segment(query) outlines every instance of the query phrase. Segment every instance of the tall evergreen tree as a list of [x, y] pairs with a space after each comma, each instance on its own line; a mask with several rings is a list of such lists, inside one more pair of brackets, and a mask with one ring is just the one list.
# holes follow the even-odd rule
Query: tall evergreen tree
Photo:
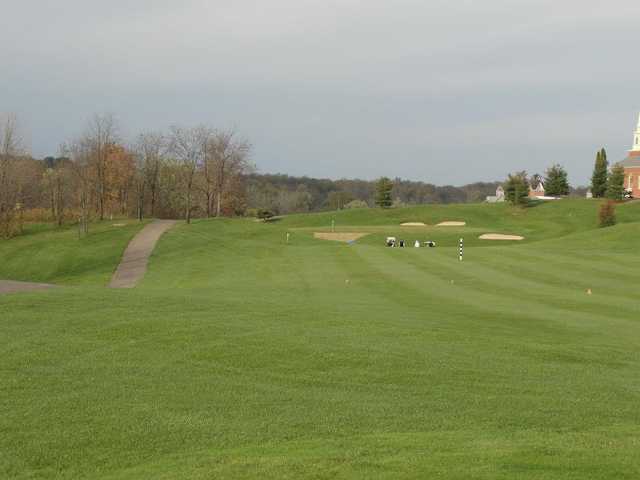
[[528, 202], [529, 189], [530, 185], [525, 171], [520, 171], [509, 175], [503, 187], [505, 192], [505, 196], [506, 200], [514, 205], [526, 205]]
[[391, 207], [393, 203], [392, 196], [393, 183], [390, 179], [386, 177], [381, 177], [378, 181], [376, 185], [376, 196], [375, 201], [378, 206], [382, 208], [387, 208]]
[[555, 164], [546, 171], [546, 176], [544, 184], [545, 188], [545, 193], [549, 195], [569, 195], [570, 187], [568, 181], [568, 176], [566, 170], [558, 164]]
[[624, 190], [624, 167], [620, 165], [615, 165], [612, 169], [610, 174], [608, 177], [606, 192], [606, 197], [612, 200], [623, 200], [625, 191]]
[[596, 160], [591, 182], [591, 191], [594, 198], [599, 198], [605, 196], [607, 188], [608, 168], [608, 164], [606, 151], [603, 147], [597, 154]]

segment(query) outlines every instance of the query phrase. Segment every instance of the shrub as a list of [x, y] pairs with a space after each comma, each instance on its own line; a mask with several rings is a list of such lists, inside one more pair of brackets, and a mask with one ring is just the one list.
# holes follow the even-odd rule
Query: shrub
[[258, 218], [266, 222], [272, 218], [274, 217], [274, 213], [271, 210], [267, 209], [258, 209], [257, 214], [257, 218]]
[[345, 205], [344, 206], [345, 209], [353, 209], [364, 208], [368, 208], [368, 205], [366, 201], [356, 199], [351, 201]]
[[245, 210], [245, 215], [246, 217], [257, 218], [258, 216], [258, 209], [254, 208], [249, 208]]
[[615, 203], [610, 200], [602, 204], [599, 211], [599, 227], [607, 227], [612, 226], [616, 224]]

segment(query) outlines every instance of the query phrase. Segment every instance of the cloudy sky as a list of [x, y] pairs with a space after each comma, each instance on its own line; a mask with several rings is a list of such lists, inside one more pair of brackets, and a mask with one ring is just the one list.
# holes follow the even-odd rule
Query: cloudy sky
[[55, 154], [59, 143], [79, 133], [92, 113], [111, 112], [119, 119], [123, 136], [132, 137], [141, 130], [202, 123], [240, 130], [254, 145], [253, 159], [261, 171], [336, 178], [396, 176], [442, 184], [501, 179], [511, 170], [542, 171], [556, 161], [568, 168], [573, 184], [587, 183], [596, 149], [606, 145], [613, 159], [622, 158], [630, 146], [640, 107], [640, 3], [636, 0], [268, 0], [114, 0], [97, 2], [92, 0], [0, 0], [0, 111], [17, 112], [34, 156]]

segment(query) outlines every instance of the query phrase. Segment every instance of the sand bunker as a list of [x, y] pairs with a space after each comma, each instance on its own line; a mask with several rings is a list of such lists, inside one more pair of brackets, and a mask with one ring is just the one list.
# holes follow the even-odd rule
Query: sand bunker
[[343, 232], [337, 233], [319, 232], [315, 232], [313, 236], [317, 239], [336, 241], [344, 242], [348, 242], [355, 241], [369, 234], [370, 233], [349, 233]]
[[416, 226], [426, 226], [426, 224], [422, 222], [405, 222], [407, 223], [402, 223], [401, 226], [407, 226], [411, 227]]
[[484, 234], [479, 237], [479, 239], [488, 240], [523, 240], [524, 238], [525, 237], [514, 235], [510, 235], [500, 234], [490, 233], [488, 234]]
[[466, 222], [458, 221], [443, 221], [445, 222], [438, 223], [437, 226], [465, 226], [466, 224]]

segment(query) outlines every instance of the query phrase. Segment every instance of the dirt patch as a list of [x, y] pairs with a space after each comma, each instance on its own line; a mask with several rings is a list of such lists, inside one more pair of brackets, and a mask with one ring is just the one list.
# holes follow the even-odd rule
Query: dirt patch
[[0, 280], [0, 295], [5, 294], [23, 292], [27, 292], [50, 289], [50, 288], [54, 288], [54, 285], [46, 284], [32, 283], [12, 281]]
[[486, 240], [515, 240], [517, 241], [524, 240], [524, 237], [515, 235], [510, 235], [490, 233], [488, 234], [484, 234], [479, 237], [479, 239]]
[[314, 238], [318, 239], [334, 241], [347, 242], [355, 241], [369, 234], [370, 233], [350, 233], [342, 232], [338, 233], [322, 232], [314, 232]]
[[445, 221], [437, 224], [436, 226], [465, 226], [466, 224], [466, 222], [458, 221]]
[[426, 224], [422, 222], [405, 222], [407, 223], [402, 223], [401, 226], [410, 227], [418, 226], [423, 227], [421, 226], [426, 226]]

